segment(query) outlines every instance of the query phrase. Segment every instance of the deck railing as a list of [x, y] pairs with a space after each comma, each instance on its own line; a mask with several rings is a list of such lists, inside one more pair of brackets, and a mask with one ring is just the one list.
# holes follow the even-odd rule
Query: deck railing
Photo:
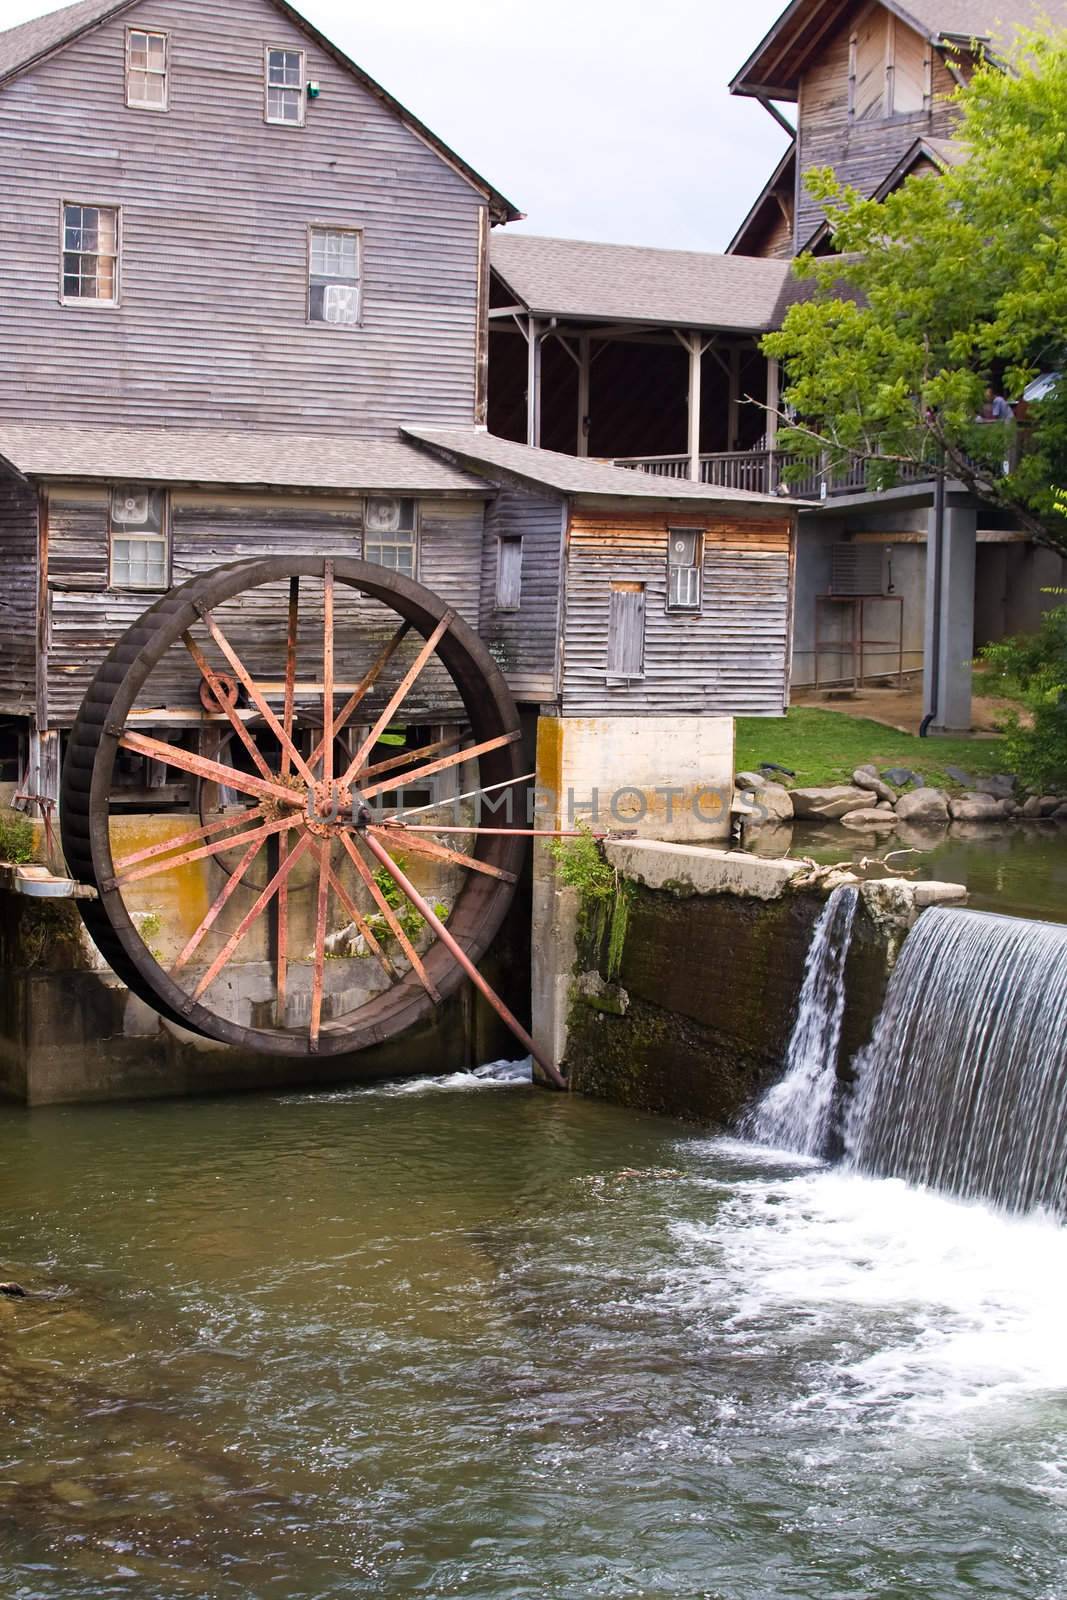
[[[844, 467], [828, 473], [818, 462], [811, 462], [798, 480], [786, 482], [786, 470], [802, 459], [789, 452], [769, 450], [705, 453], [700, 458], [700, 481], [707, 485], [767, 494], [787, 494], [794, 497], [816, 500], [830, 496], [862, 492], [867, 486], [866, 460], [857, 458]], [[689, 457], [684, 455], [660, 456], [616, 459], [614, 464], [658, 476], [680, 479], [689, 479]], [[933, 476], [933, 469], [909, 465], [901, 468], [901, 482], [917, 482]]]

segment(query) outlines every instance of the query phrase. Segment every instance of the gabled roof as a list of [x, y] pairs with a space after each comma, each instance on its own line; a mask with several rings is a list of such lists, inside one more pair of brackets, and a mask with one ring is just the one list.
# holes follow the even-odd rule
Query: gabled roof
[[183, 429], [0, 423], [0, 460], [27, 479], [65, 479], [324, 489], [368, 493], [485, 493], [484, 481], [450, 466], [404, 440], [359, 440], [347, 435], [304, 435]]
[[[949, 168], [961, 165], [967, 158], [967, 146], [963, 141], [925, 136], [916, 139], [886, 177], [877, 186], [869, 198], [881, 201], [892, 193], [923, 164], [929, 164], [943, 172]], [[823, 220], [801, 247], [803, 251], [813, 251], [831, 236], [829, 221]]]
[[622, 499], [698, 501], [707, 504], [749, 505], [758, 508], [792, 506], [795, 502], [779, 497], [662, 477], [593, 460], [579, 458], [502, 439], [479, 428], [437, 428], [408, 425], [401, 430], [404, 435], [473, 471], [486, 473], [490, 478], [497, 471], [567, 496]]
[[[88, 31], [125, 12], [140, 0], [78, 0], [73, 4], [0, 33], [0, 86], [69, 44]], [[361, 85], [399, 118], [417, 136], [488, 199], [494, 220], [501, 222], [520, 220], [523, 214], [437, 136], [285, 0], [270, 0], [295, 26], [359, 81]]]
[[[855, 0], [792, 0], [730, 84], [731, 93], [788, 101], [796, 101], [800, 74], [839, 22], [856, 9]], [[1040, 28], [1045, 20], [1067, 24], [1067, 0], [880, 0], [884, 5], [914, 30], [935, 43], [980, 41], [1005, 49], [1021, 26]]]
[[798, 289], [787, 261], [546, 238], [516, 233], [494, 235], [491, 242], [492, 268], [518, 304], [535, 315], [605, 323], [623, 322], [738, 332], [764, 332], [779, 326], [784, 310]]
[[797, 147], [795, 140], [786, 150], [725, 250], [728, 255], [745, 254], [741, 247], [750, 231], [755, 231], [769, 219], [774, 222], [781, 214], [777, 196], [787, 192], [792, 200], [795, 188]]

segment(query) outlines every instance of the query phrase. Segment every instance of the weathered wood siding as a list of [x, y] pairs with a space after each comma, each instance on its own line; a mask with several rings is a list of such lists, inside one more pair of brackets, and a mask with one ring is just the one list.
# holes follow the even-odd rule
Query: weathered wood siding
[[0, 710], [8, 714], [29, 714], [34, 710], [36, 677], [35, 665], [36, 643], [38, 549], [38, 500], [36, 490], [0, 468]]
[[[4, 270], [0, 308], [0, 417], [173, 425], [388, 434], [401, 419], [470, 424], [475, 414], [481, 194], [266, 0], [148, 0], [101, 26], [0, 90], [0, 258]], [[121, 305], [59, 305], [59, 211], [62, 200], [122, 206]], [[363, 324], [358, 327], [306, 323], [307, 229], [311, 222], [363, 229]], [[126, 108], [124, 101], [124, 38], [127, 25], [161, 28], [170, 34], [170, 110], [164, 114]], [[265, 124], [263, 102], [264, 48], [267, 44], [307, 50], [307, 74], [322, 85], [302, 130]]]
[[[571, 517], [567, 566], [562, 702], [564, 715], [657, 714], [732, 715], [781, 715], [787, 697], [791, 521], [786, 515], [762, 519], [580, 512]], [[627, 684], [609, 684], [606, 674], [612, 583], [639, 583], [645, 586], [644, 676]], [[700, 615], [666, 611], [668, 525], [699, 528], [704, 532], [703, 607]]]
[[[49, 704], [51, 725], [69, 727], [94, 672], [111, 646], [157, 597], [154, 593], [113, 591], [108, 588], [108, 489], [73, 485], [49, 490], [51, 642], [49, 660]], [[362, 550], [362, 498], [275, 496], [176, 491], [171, 496], [173, 579], [175, 583], [243, 556], [310, 551], [360, 557]], [[478, 619], [483, 510], [481, 501], [421, 501], [418, 575], [476, 628]], [[284, 674], [284, 587], [273, 586], [219, 611], [219, 622], [251, 670], [274, 682]], [[393, 614], [358, 600], [347, 590], [339, 590], [337, 608], [337, 672], [342, 681], [358, 679], [397, 624]], [[321, 678], [321, 606], [313, 584], [302, 608], [300, 678]], [[196, 704], [197, 680], [183, 651], [177, 651], [152, 684], [170, 706]], [[428, 719], [455, 711], [457, 702], [443, 673], [430, 664], [413, 699]], [[396, 682], [422, 642], [412, 637], [397, 655], [385, 683]]]
[[[537, 701], [555, 697], [557, 686], [562, 544], [566, 507], [560, 495], [541, 495], [505, 485], [486, 512], [481, 571], [480, 633], [501, 667], [514, 694], [519, 700]], [[521, 602], [518, 611], [497, 610], [498, 541], [504, 536], [522, 538]]]
[[932, 100], [929, 110], [910, 115], [852, 123], [849, 116], [850, 39], [860, 7], [831, 37], [800, 81], [798, 112], [798, 188], [795, 241], [797, 251], [803, 248], [824, 219], [823, 210], [805, 188], [804, 174], [814, 167], [832, 166], [842, 180], [870, 196], [916, 141], [921, 136], [952, 137], [957, 113], [947, 100], [957, 86], [938, 53], [934, 52], [932, 67]]

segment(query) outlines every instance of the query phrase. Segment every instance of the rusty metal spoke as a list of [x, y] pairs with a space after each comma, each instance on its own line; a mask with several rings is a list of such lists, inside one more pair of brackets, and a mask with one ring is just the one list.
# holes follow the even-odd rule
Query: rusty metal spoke
[[266, 823], [252, 832], [228, 837], [197, 849], [164, 859], [156, 860], [133, 871], [121, 873], [103, 885], [105, 889], [121, 888], [131, 883], [177, 868], [187, 866], [197, 861], [207, 859], [231, 849], [246, 847], [256, 841], [262, 841], [276, 834], [294, 828], [302, 819], [298, 817], [287, 817]]
[[248, 752], [261, 775], [268, 780], [272, 780], [274, 775], [258, 748], [250, 731], [246, 726], [236, 707], [230, 703], [216, 673], [195, 640], [187, 631], [183, 636], [183, 641], [202, 677], [208, 684], [221, 710], [225, 713], [235, 733]]
[[198, 614], [219, 649], [246, 690], [250, 698], [279, 742], [283, 751], [287, 751], [294, 767], [309, 785], [313, 785], [315, 780], [309, 767], [242, 661], [224, 634], [211, 613], [206, 607], [198, 606]]
[[[424, 837], [420, 834], [411, 837], [403, 827], [387, 828], [380, 830], [376, 828], [370, 830], [381, 836], [390, 837], [395, 841], [401, 837], [405, 847], [417, 853], [463, 867], [506, 882], [516, 882], [515, 874], [455, 850]], [[441, 832], [449, 832], [448, 828], [441, 828]]]
[[[401, 644], [411, 630], [411, 623], [404, 622], [387, 643], [372, 666], [359, 683], [335, 719], [334, 733], [335, 737], [342, 732]], [[313, 750], [309, 759], [309, 765], [315, 769], [323, 754], [323, 741], [320, 740]]]
[[554, 1065], [541, 1055], [531, 1037], [495, 993], [458, 942], [449, 932], [428, 902], [422, 897], [376, 837], [367, 833], [365, 840], [367, 848], [390, 874], [400, 889], [446, 947], [474, 985], [489, 1002], [514, 1035], [557, 1087], [566, 1088], [565, 1081]]
[[184, 846], [209, 839], [226, 830], [245, 826], [249, 822], [263, 816], [262, 806], [251, 809], [184, 832], [172, 838], [118, 859], [115, 863], [116, 870], [120, 872], [127, 868], [162, 855], [167, 855]]
[[463, 734], [458, 733], [424, 746], [404, 751], [397, 755], [365, 768], [362, 775], [365, 780], [377, 777], [418, 760], [424, 760], [445, 750], [449, 750], [462, 742]]
[[290, 805], [299, 805], [301, 801], [290, 788], [237, 770], [222, 763], [148, 736], [132, 732], [123, 732], [117, 736], [120, 746], [128, 751], [148, 757], [223, 786], [258, 797], [279, 800]]
[[173, 976], [186, 966], [216, 921], [263, 847], [263, 840], [257, 840], [250, 844], [236, 869], [230, 876], [214, 902], [178, 957], [171, 970]]
[[324, 565], [323, 592], [323, 697], [322, 780], [327, 789], [332, 784], [334, 771], [334, 567], [332, 562], [327, 560]]
[[[430, 979], [418, 954], [414, 949], [393, 909], [388, 903], [372, 872], [359, 854], [354, 841], [348, 833], [342, 833], [340, 837], [344, 848], [359, 875], [365, 884], [391, 931], [427, 992], [436, 1003], [440, 1003], [441, 995]], [[382, 852], [388, 862], [387, 852]]]
[[299, 595], [300, 579], [298, 575], [290, 578], [287, 629], [286, 667], [282, 724], [286, 736], [281, 748], [281, 773], [287, 777], [291, 768], [291, 749], [293, 745], [295, 698], [295, 686], [299, 616]]
[[415, 768], [412, 772], [392, 777], [365, 787], [361, 787], [361, 794], [367, 799], [408, 786], [417, 787], [432, 775], [477, 758], [492, 751], [511, 745], [522, 738], [521, 729], [483, 742]]
[[382, 733], [388, 728], [401, 704], [454, 619], [455, 613], [448, 609], [428, 638], [390, 699], [387, 705], [354, 757], [341, 780], [342, 786], [347, 788], [361, 770]]
[[236, 930], [231, 934], [223, 948], [199, 981], [188, 1001], [188, 1006], [199, 1000], [232, 957], [253, 924], [271, 902], [281, 884], [285, 882], [312, 842], [313, 836], [305, 832], [259, 896]]
[[330, 844], [328, 839], [318, 848], [318, 883], [313, 968], [313, 979], [309, 1031], [309, 1043], [311, 1051], [316, 1051], [318, 1047], [322, 1016], [325, 967], [325, 945], [330, 883]]

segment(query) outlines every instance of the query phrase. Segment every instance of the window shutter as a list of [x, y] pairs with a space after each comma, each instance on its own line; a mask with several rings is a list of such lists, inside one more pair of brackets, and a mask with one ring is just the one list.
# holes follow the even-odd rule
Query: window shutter
[[894, 39], [891, 111], [896, 114], [922, 113], [928, 102], [927, 76], [928, 54], [926, 42], [918, 35], [899, 21], [894, 22]]
[[645, 620], [645, 589], [643, 584], [627, 583], [613, 583], [611, 589], [607, 652], [607, 675], [609, 679], [632, 679], [643, 675]]
[[858, 121], [878, 119], [885, 114], [887, 78], [888, 14], [879, 6], [870, 12], [857, 28], [853, 41], [853, 63], [851, 93], [851, 106], [853, 118]]
[[522, 552], [522, 537], [506, 536], [500, 538], [498, 546], [498, 558], [496, 607], [500, 610], [519, 610], [521, 603]]

